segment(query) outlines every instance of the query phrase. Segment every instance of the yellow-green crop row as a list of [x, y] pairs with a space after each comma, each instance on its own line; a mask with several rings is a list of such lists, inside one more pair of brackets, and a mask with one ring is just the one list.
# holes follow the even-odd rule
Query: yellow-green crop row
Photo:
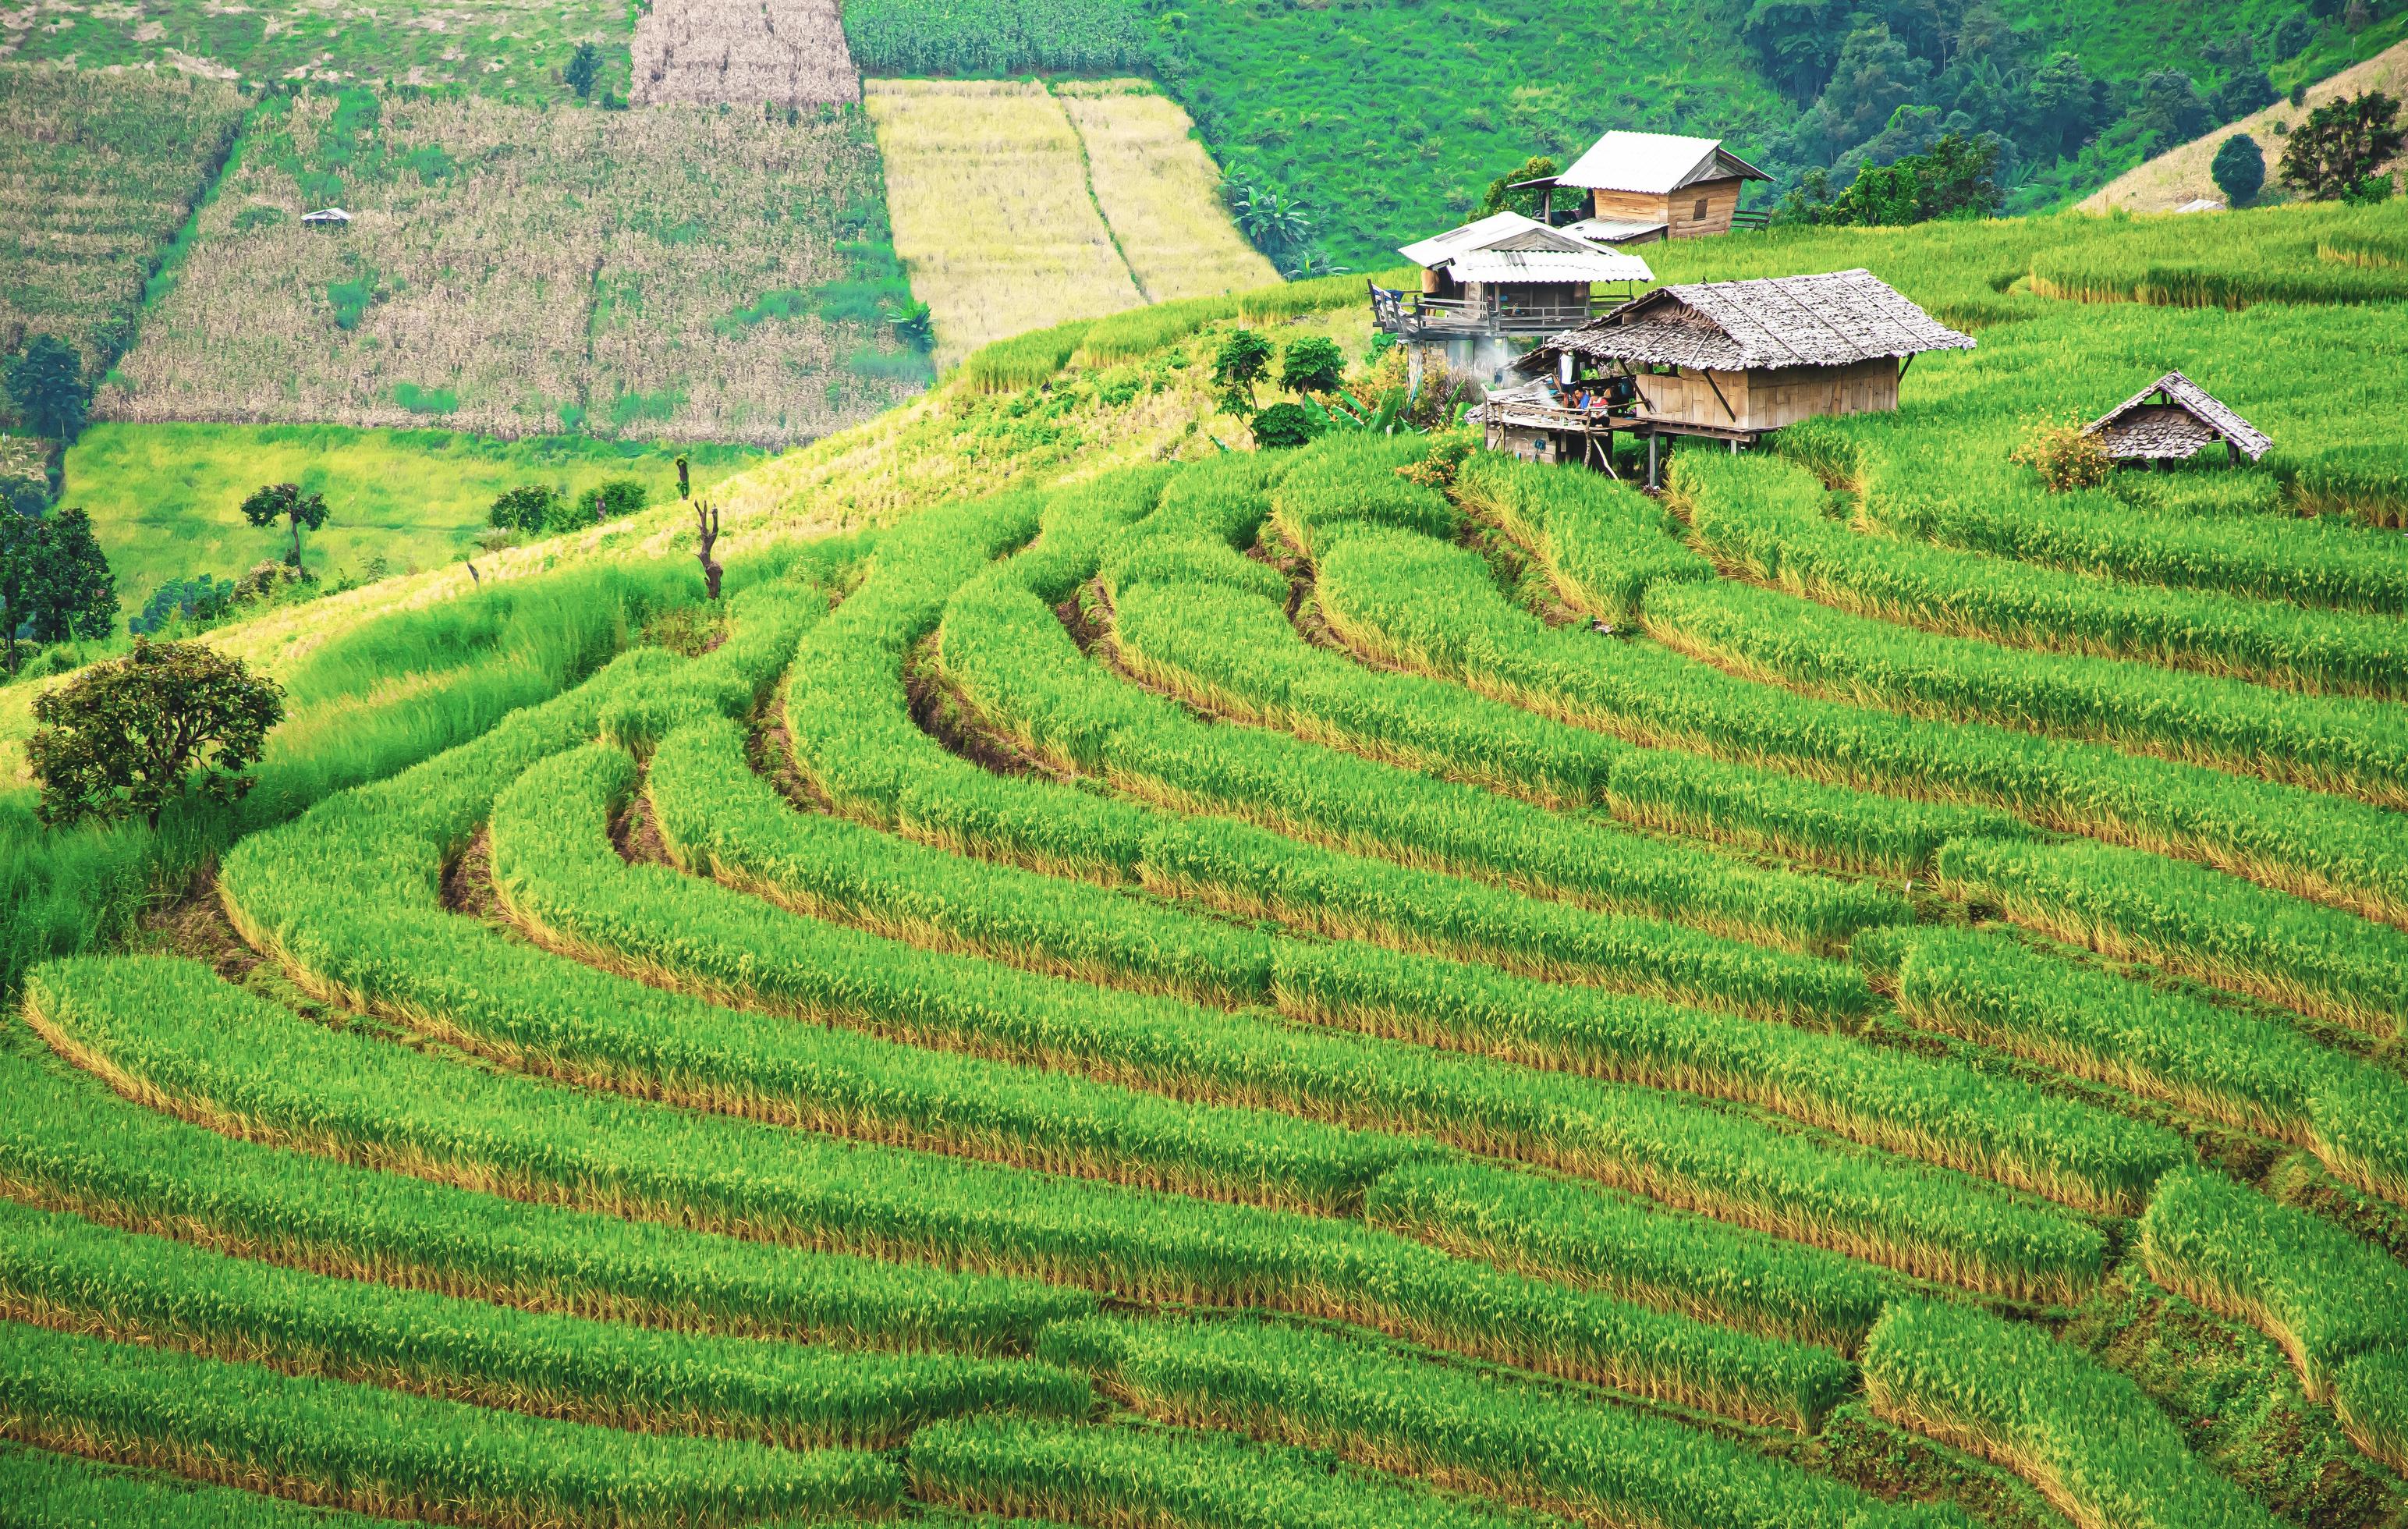
[[2151, 1278], [2168, 1288], [2268, 1334], [2289, 1354], [2312, 1400], [2329, 1400], [2337, 1375], [2348, 1360], [2369, 1350], [2408, 1348], [2408, 1271], [2397, 1260], [2341, 1226], [2247, 1190], [2217, 1175], [2189, 1169], [2167, 1179], [2140, 1224], [2139, 1250]]
[[0, 1432], [19, 1440], [122, 1463], [157, 1467], [388, 1516], [447, 1519], [507, 1529], [582, 1523], [619, 1529], [718, 1529], [792, 1512], [890, 1517], [903, 1494], [899, 1471], [880, 1455], [842, 1450], [795, 1451], [747, 1441], [631, 1433], [490, 1410], [459, 1403], [51, 1331], [17, 1322], [0, 1322]]
[[[2117, 583], [1898, 536], [1867, 535], [1823, 514], [1828, 497], [1820, 484], [1776, 458], [1693, 452], [1675, 455], [1671, 482], [1688, 506], [1693, 535], [1708, 553], [1754, 580], [1866, 616], [2042, 650], [2094, 654], [2262, 680], [2303, 691], [2389, 698], [2408, 694], [2408, 652], [2399, 646], [2392, 619], [2344, 611], [2309, 611], [2225, 593]], [[1808, 461], [1825, 445], [1845, 448], [1801, 425], [1782, 433], [1781, 450]]]
[[200, 965], [159, 957], [45, 965], [29, 987], [29, 1010], [53, 1048], [157, 1107], [272, 1142], [443, 1181], [778, 1242], [1048, 1279], [1129, 1300], [1262, 1307], [1358, 1322], [1433, 1345], [1808, 1428], [1848, 1385], [1850, 1366], [1826, 1350], [1752, 1336], [1468, 1263], [1357, 1223], [1229, 1206], [887, 1149], [862, 1148], [786, 1129], [608, 1097], [475, 1068], [357, 1033], [329, 1030], [219, 981]]
[[1057, 1365], [1092, 1372], [1104, 1391], [1154, 1421], [1255, 1435], [1588, 1523], [1636, 1523], [1688, 1529], [1863, 1529], [1961, 1523], [1954, 1510], [1885, 1503], [1855, 1489], [1647, 1411], [1544, 1391], [1351, 1343], [1324, 1333], [1256, 1322], [1147, 1322], [1098, 1319], [1048, 1329], [1044, 1355]]
[[2216, 865], [2316, 898], [2383, 917], [2408, 917], [2408, 834], [2396, 814], [2361, 803], [2199, 766], [1983, 725], [1931, 722], [1753, 683], [1647, 642], [1618, 643], [1549, 627], [1507, 604], [1475, 554], [1424, 539], [1391, 534], [1351, 537], [1320, 562], [1318, 590], [1335, 628], [1379, 657], [1414, 657], [1436, 671], [1511, 693], [1637, 740], [1682, 745], [1743, 763], [1767, 764], [1801, 776], [1921, 799], [1990, 806], [2035, 823]]
[[[1527, 973], [1662, 993], [1756, 1013], [1846, 1016], [1866, 1012], [1870, 995], [1840, 966], [1685, 930], [1647, 917], [1611, 914], [1409, 865], [1302, 843], [1228, 818], [1176, 814], [1033, 776], [996, 775], [951, 753], [917, 725], [904, 671], [909, 651], [936, 626], [945, 599], [993, 555], [1037, 534], [1041, 501], [1021, 495], [931, 512], [889, 534], [867, 580], [805, 640], [785, 692], [784, 716], [796, 768], [844, 814], [958, 852], [1125, 886], [1135, 884], [1340, 938], [1362, 937], [1499, 964]], [[1082, 497], [1054, 504], [1054, 535], [1023, 557], [1093, 547], [1104, 533]], [[1166, 491], [1166, 510], [1210, 505], [1213, 489], [1254, 459], [1238, 455], [1188, 471]], [[1050, 594], [1062, 599], [1093, 569], [1093, 550], [1066, 564], [1055, 555]], [[1104, 526], [1126, 519], [1107, 509]]]
[[1967, 1307], [1910, 1301], [1890, 1304], [1868, 1343], [1864, 1365], [1868, 1396], [1876, 1412], [1892, 1422], [1982, 1455], [2027, 1478], [2082, 1529], [2277, 1529], [2280, 1521], [2192, 1453], [2178, 1428], [2131, 1379], [2099, 1365], [2034, 1326], [2011, 1323]]
[[1785, 593], [1731, 582], [1663, 589], [1649, 604], [1644, 623], [1649, 634], [1724, 669], [1821, 696], [1882, 707], [1934, 721], [1980, 722], [2054, 736], [2091, 741], [2361, 797], [2386, 807], [2408, 807], [2408, 730], [2392, 706], [2371, 701], [2300, 695], [2244, 682], [2086, 657], [2045, 654], [1939, 635], [1853, 615]]
[[1043, 1322], [1093, 1309], [1089, 1293], [1018, 1279], [759, 1243], [524, 1199], [282, 1150], [226, 1136], [132, 1104], [92, 1077], [11, 1045], [0, 1048], [0, 1080], [12, 1107], [0, 1117], [0, 1187], [15, 1197], [280, 1265], [545, 1311], [684, 1331], [910, 1350], [1025, 1354]]
[[1931, 928], [1860, 939], [1851, 952], [1895, 989], [1899, 1011], [1915, 1023], [2035, 1060], [2061, 1073], [2100, 1081], [2247, 1130], [2308, 1147], [2336, 1174], [2368, 1190], [2408, 1205], [2408, 1081], [2386, 1068], [2318, 1044], [2293, 1028], [2184, 994], [2047, 957], [1991, 934]]
[[715, 1435], [794, 1449], [827, 1445], [884, 1449], [927, 1420], [999, 1408], [1071, 1418], [1084, 1416], [1090, 1393], [1081, 1378], [1039, 1365], [930, 1354], [878, 1354], [672, 1332], [514, 1308], [278, 1267], [0, 1199], [0, 1315], [58, 1329], [563, 1420], [640, 1431]]
[[1562, 602], [1575, 610], [1621, 627], [1638, 620], [1645, 593], [1656, 584], [1712, 580], [1714, 571], [1706, 558], [1676, 538], [1682, 527], [1662, 505], [1590, 473], [1566, 473], [1500, 453], [1477, 452], [1463, 463], [1451, 491], [1458, 507], [1496, 527], [1530, 553]]
[[2200, 866], [2114, 847], [2073, 841], [2049, 844], [1968, 840], [1948, 846], [1938, 862], [1942, 885], [1953, 894], [1997, 906], [2015, 922], [2111, 955], [2138, 958], [2350, 1026], [2383, 1041], [2398, 1036], [2408, 1019], [2408, 935]]

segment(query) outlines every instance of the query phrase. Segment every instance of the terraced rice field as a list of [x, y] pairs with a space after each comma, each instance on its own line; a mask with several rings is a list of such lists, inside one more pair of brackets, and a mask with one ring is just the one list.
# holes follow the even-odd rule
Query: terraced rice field
[[[2289, 512], [2345, 462], [2372, 504], [2385, 441], [2342, 437], [2273, 470], [2162, 474], [2051, 500], [2004, 464], [2026, 379], [2079, 342], [2110, 399], [2177, 338], [2280, 443], [2299, 438], [2272, 392], [2285, 352], [2341, 394], [2381, 388], [2401, 305], [2259, 302], [2239, 311], [2041, 299], [1987, 275], [2049, 250], [1956, 228], [1924, 236], [1896, 277], [1935, 306], [1990, 307], [1980, 350], [1924, 372], [1900, 415], [1790, 432], [1777, 451], [1676, 453], [1670, 495], [1397, 436], [1140, 467], [938, 508], [747, 568], [703, 657], [644, 648], [447, 753], [242, 841], [149, 951], [39, 966], [0, 1055], [0, 1493], [37, 1522], [311, 1523], [318, 1509], [474, 1524], [730, 1524], [1001, 1515], [1089, 1525], [2376, 1527], [2408, 1512], [2408, 935], [2388, 659], [2390, 533]], [[2386, 236], [2339, 216], [2255, 223], [2283, 239]], [[2230, 251], [2218, 279], [2286, 279], [2269, 247]]]

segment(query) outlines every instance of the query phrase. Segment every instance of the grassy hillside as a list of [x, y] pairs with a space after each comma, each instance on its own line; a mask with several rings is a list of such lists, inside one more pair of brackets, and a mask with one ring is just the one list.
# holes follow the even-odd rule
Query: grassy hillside
[[[1667, 279], [1868, 266], [1979, 339], [1916, 361], [1897, 412], [1798, 425], [1761, 450], [1675, 449], [1667, 494], [1473, 451], [1460, 436], [1339, 434], [1297, 451], [1251, 452], [1212, 407], [1198, 360], [1231, 325], [1336, 339], [1373, 368], [1350, 279], [1140, 309], [993, 346], [910, 407], [729, 479], [730, 596], [699, 613], [674, 509], [497, 557], [472, 594], [424, 573], [212, 635], [286, 677], [297, 706], [272, 795], [175, 851], [164, 835], [14, 832], [6, 930], [27, 1018], [0, 1047], [0, 1499], [103, 1522], [288, 1524], [300, 1505], [419, 1518], [470, 1499], [499, 1525], [748, 1523], [984, 1514], [1068, 1524], [1446, 1529], [1640, 1522], [1683, 1529], [2391, 1529], [2408, 1511], [2408, 736], [2401, 731], [2408, 456], [2386, 410], [2408, 339], [2408, 279], [2353, 256], [2408, 237], [2399, 203], [2186, 219], [2057, 219], [1694, 242], [1664, 250]], [[2098, 408], [2177, 364], [2272, 435], [2274, 451], [2052, 492], [2015, 453], [2035, 422]], [[109, 940], [59, 915], [109, 891]]]

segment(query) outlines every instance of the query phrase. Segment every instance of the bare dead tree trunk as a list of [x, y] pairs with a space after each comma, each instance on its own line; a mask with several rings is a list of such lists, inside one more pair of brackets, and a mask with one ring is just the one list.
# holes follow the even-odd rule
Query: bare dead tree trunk
[[678, 479], [680, 497], [681, 501], [690, 498], [689, 459], [686, 454], [681, 453], [674, 459]]
[[720, 596], [723, 566], [712, 558], [712, 551], [720, 534], [720, 517], [718, 509], [705, 501], [697, 501], [695, 506], [699, 549], [697, 555], [706, 580], [707, 599], [715, 602]]

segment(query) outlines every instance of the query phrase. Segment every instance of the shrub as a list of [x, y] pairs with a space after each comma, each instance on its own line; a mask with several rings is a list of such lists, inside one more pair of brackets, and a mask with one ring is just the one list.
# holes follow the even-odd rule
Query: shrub
[[1297, 448], [1309, 444], [1322, 434], [1326, 427], [1323, 420], [1297, 403], [1283, 402], [1263, 409], [1254, 417], [1252, 430], [1256, 446], [1266, 450]]
[[2071, 418], [2040, 420], [2030, 426], [2010, 460], [2034, 468], [2050, 493], [2064, 493], [2100, 486], [2107, 480], [2114, 463], [2104, 445]]
[[1310, 336], [1295, 340], [1286, 350], [1280, 377], [1281, 387], [1298, 395], [1336, 393], [1342, 382], [1345, 366], [1343, 354], [1333, 340], [1319, 336]]
[[489, 525], [494, 528], [534, 532], [542, 530], [553, 517], [562, 497], [556, 490], [546, 485], [524, 484], [509, 489], [494, 500], [489, 512]]

